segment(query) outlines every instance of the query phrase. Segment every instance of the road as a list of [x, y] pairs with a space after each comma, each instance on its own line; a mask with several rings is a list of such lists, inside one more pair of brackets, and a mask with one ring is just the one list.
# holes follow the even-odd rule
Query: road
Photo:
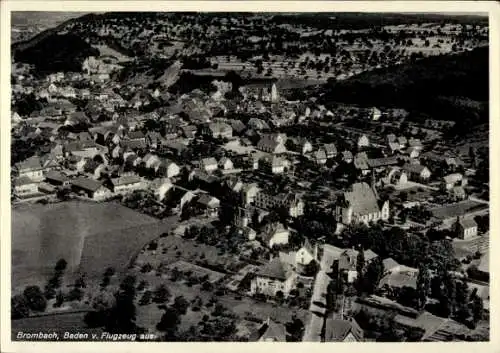
[[310, 312], [310, 318], [306, 325], [303, 338], [303, 341], [308, 342], [320, 342], [323, 327], [325, 319], [326, 309], [326, 295], [328, 286], [331, 280], [327, 273], [330, 269], [331, 265], [331, 260], [330, 256], [323, 255], [320, 265], [321, 269], [316, 276], [313, 289], [313, 293], [309, 310]]

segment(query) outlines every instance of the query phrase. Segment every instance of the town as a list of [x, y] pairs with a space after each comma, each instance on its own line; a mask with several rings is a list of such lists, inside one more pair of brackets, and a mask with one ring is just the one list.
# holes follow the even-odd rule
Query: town
[[364, 16], [336, 13], [314, 18], [306, 14], [122, 13], [76, 16], [52, 28], [13, 43], [11, 88], [12, 338], [18, 332], [66, 332], [76, 329], [88, 338], [95, 334], [156, 337], [161, 341], [391, 342], [489, 341], [489, 233], [488, 18], [368, 14]]

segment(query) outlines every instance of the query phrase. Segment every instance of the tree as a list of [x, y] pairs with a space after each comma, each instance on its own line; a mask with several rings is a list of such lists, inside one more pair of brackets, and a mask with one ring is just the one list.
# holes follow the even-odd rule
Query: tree
[[417, 309], [422, 310], [425, 306], [427, 301], [427, 297], [428, 297], [430, 293], [430, 289], [431, 281], [428, 268], [424, 263], [419, 268], [417, 280], [417, 289], [416, 287], [417, 295]]
[[30, 310], [28, 301], [25, 296], [21, 294], [17, 294], [11, 298], [11, 319], [18, 319], [23, 318], [29, 316]]
[[45, 311], [47, 305], [47, 301], [43, 294], [41, 290], [38, 286], [29, 286], [25, 288], [23, 294], [27, 301], [29, 308], [33, 311], [37, 312], [41, 312]]
[[363, 273], [365, 266], [365, 260], [364, 251], [362, 247], [358, 252], [356, 264], [356, 269], [358, 273], [358, 276], [361, 276]]
[[160, 320], [156, 326], [157, 330], [165, 332], [165, 340], [171, 340], [175, 338], [181, 319], [180, 315], [173, 307], [167, 307], [165, 311]]
[[483, 319], [484, 312], [484, 308], [483, 301], [475, 292], [471, 295], [471, 306], [472, 316], [474, 324], [476, 324], [481, 320]]
[[148, 290], [146, 290], [143, 294], [138, 304], [142, 306], [142, 305], [146, 305], [150, 304], [151, 301], [153, 296], [152, 292]]
[[65, 298], [63, 293], [62, 291], [58, 291], [56, 295], [56, 302], [54, 303], [54, 307], [61, 307], [63, 303]]
[[286, 323], [285, 327], [288, 333], [288, 337], [287, 341], [294, 342], [301, 342], [305, 328], [304, 323], [295, 315], [294, 314], [290, 322]]
[[135, 323], [136, 315], [136, 310], [134, 302], [136, 291], [136, 278], [133, 276], [126, 276], [122, 282], [119, 289], [115, 294], [115, 304], [111, 309], [105, 326], [107, 331], [111, 333], [132, 333], [136, 332], [138, 328]]
[[174, 300], [174, 302], [172, 306], [179, 314], [184, 315], [186, 314], [187, 310], [189, 307], [189, 302], [182, 296], [177, 296]]
[[153, 302], [159, 304], [164, 303], [170, 298], [171, 294], [168, 289], [164, 284], [162, 284], [156, 288], [154, 294], [153, 298]]
[[55, 268], [56, 273], [62, 273], [67, 267], [67, 263], [65, 259], [61, 259], [57, 261]]

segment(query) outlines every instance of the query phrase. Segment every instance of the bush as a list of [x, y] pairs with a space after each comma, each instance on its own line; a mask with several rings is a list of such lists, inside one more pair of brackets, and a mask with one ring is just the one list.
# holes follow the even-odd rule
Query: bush
[[30, 311], [29, 304], [25, 296], [20, 294], [19, 294], [12, 297], [11, 302], [11, 319], [18, 319], [23, 318], [29, 316]]
[[158, 304], [164, 303], [168, 300], [171, 295], [168, 289], [165, 285], [164, 285], [163, 284], [156, 288], [156, 289], [154, 293], [153, 302], [157, 303]]
[[153, 266], [149, 263], [147, 263], [142, 266], [141, 271], [143, 273], [148, 273], [152, 271], [153, 270]]
[[150, 304], [152, 299], [153, 295], [151, 291], [147, 290], [148, 291], [145, 291], [138, 304], [141, 305], [141, 306]]
[[33, 311], [37, 312], [41, 312], [45, 311], [47, 305], [47, 301], [42, 292], [38, 286], [29, 286], [25, 288], [23, 294], [27, 301], [29, 308]]

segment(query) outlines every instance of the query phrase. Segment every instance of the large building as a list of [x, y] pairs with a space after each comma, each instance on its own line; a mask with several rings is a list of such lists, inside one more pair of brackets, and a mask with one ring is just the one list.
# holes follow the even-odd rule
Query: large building
[[267, 296], [275, 297], [280, 291], [283, 295], [283, 297], [287, 297], [290, 291], [295, 288], [296, 280], [296, 274], [288, 269], [286, 267], [281, 261], [279, 257], [276, 257], [258, 271], [252, 280], [251, 285], [251, 294], [263, 294]]
[[389, 220], [389, 201], [381, 202], [377, 199], [376, 191], [365, 182], [353, 184], [350, 189], [342, 194], [337, 201], [336, 212], [336, 217], [337, 221], [343, 224], [359, 223], [362, 222], [367, 224], [370, 222], [376, 222], [379, 220]]

